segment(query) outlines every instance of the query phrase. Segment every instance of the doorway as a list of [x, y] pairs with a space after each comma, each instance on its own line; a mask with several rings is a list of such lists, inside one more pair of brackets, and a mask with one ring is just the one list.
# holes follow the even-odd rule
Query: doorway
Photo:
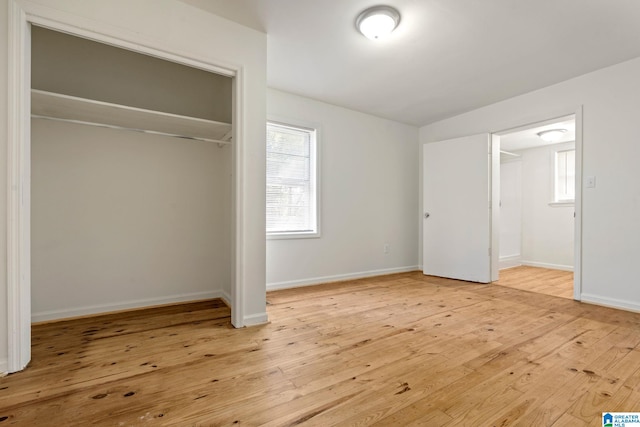
[[574, 298], [577, 293], [574, 289], [574, 271], [576, 267], [576, 196], [580, 188], [577, 176], [576, 116], [571, 115], [500, 133], [500, 208], [499, 262], [501, 273], [500, 279], [496, 284], [564, 298]]

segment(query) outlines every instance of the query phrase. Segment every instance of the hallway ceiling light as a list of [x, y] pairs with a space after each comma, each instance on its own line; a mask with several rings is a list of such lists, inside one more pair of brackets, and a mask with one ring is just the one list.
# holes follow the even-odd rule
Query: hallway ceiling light
[[549, 129], [551, 130], [547, 130], [539, 132], [537, 134], [541, 139], [547, 142], [555, 142], [560, 140], [565, 132], [568, 130], [564, 129]]
[[396, 9], [389, 6], [376, 6], [365, 10], [356, 18], [356, 26], [361, 33], [366, 37], [373, 40], [378, 40], [383, 39], [390, 35], [400, 22], [400, 14]]

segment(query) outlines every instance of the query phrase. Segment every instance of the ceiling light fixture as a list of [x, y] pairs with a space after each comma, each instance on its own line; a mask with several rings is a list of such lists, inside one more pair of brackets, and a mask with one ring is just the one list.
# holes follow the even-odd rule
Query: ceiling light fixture
[[397, 10], [389, 6], [376, 6], [365, 10], [356, 18], [356, 28], [366, 37], [373, 40], [378, 40], [383, 39], [390, 35], [398, 25], [400, 21], [400, 15]]
[[555, 142], [560, 140], [565, 132], [568, 130], [564, 129], [550, 129], [548, 130], [542, 131], [537, 133], [538, 136], [543, 140], [547, 142]]

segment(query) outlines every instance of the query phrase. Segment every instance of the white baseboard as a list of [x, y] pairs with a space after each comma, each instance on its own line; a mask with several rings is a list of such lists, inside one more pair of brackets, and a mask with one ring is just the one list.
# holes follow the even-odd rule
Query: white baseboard
[[398, 273], [409, 272], [419, 270], [419, 266], [407, 266], [405, 267], [401, 267], [360, 272], [336, 275], [317, 277], [299, 280], [288, 281], [272, 283], [267, 283], [267, 291], [286, 289], [320, 284], [340, 281], [357, 279], [376, 276]]
[[252, 315], [246, 316], [244, 317], [243, 322], [244, 326], [248, 327], [251, 326], [255, 326], [268, 323], [268, 316], [266, 312], [262, 313], [260, 313]]
[[6, 376], [8, 373], [8, 361], [6, 358], [2, 358], [1, 360], [0, 358], [0, 377]]
[[38, 312], [33, 312], [31, 318], [33, 322], [40, 322], [89, 315], [132, 309], [142, 308], [150, 306], [193, 301], [217, 298], [224, 298], [224, 293], [221, 291], [208, 291], [194, 293], [175, 295], [164, 297], [133, 300], [117, 303], [96, 305]]
[[625, 300], [622, 300], [595, 295], [586, 293], [582, 293], [579, 301], [583, 302], [607, 307], [640, 313], [640, 302], [636, 303]]
[[551, 269], [567, 271], [574, 271], [574, 267], [570, 265], [563, 265], [547, 263], [537, 262], [522, 260], [521, 265], [536, 267], [546, 268]]
[[500, 257], [499, 262], [499, 269], [501, 270], [515, 267], [523, 265], [522, 264], [521, 256], [522, 255], [518, 254], [516, 255], [504, 256]]

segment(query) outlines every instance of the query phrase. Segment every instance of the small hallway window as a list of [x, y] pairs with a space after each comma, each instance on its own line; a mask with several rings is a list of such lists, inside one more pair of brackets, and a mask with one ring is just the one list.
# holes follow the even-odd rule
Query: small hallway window
[[554, 202], [560, 203], [564, 202], [567, 203], [574, 202], [575, 196], [575, 149], [569, 149], [565, 150], [560, 150], [555, 152], [555, 166], [554, 189]]

